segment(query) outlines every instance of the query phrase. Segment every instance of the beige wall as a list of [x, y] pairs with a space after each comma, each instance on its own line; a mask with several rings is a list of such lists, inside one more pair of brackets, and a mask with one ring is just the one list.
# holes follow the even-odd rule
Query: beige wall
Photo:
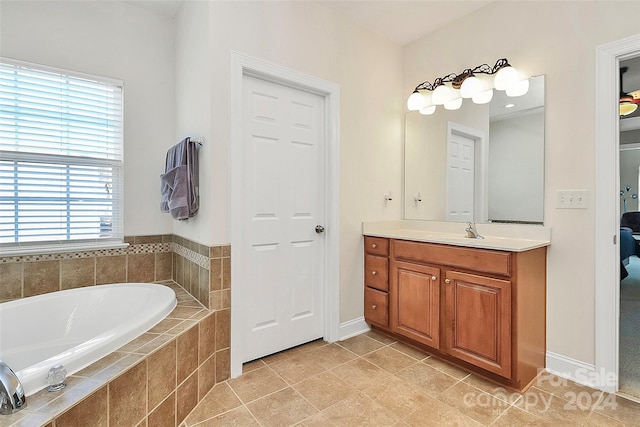
[[[585, 210], [555, 210], [554, 203], [556, 189], [594, 189], [594, 47], [638, 32], [635, 25], [620, 25], [620, 16], [640, 17], [639, 0], [616, 2], [496, 2], [402, 49], [352, 24], [321, 5], [309, 2], [185, 2], [175, 22], [118, 2], [2, 2], [0, 54], [11, 57], [125, 80], [126, 204], [125, 233], [135, 235], [174, 233], [207, 245], [229, 244], [230, 49], [339, 84], [341, 89], [340, 151], [340, 256], [341, 322], [362, 316], [362, 256], [361, 221], [401, 218], [401, 201], [398, 197], [386, 207], [382, 195], [389, 190], [400, 196], [402, 177], [402, 118], [404, 102], [417, 83], [502, 57], [532, 75], [546, 74], [546, 165], [545, 222], [553, 228], [553, 242], [548, 255], [548, 350], [588, 363], [594, 363], [594, 205]], [[158, 175], [162, 172], [165, 151], [177, 138], [188, 135], [205, 136], [202, 153], [203, 187], [199, 218], [178, 224], [159, 212]]]
[[164, 170], [165, 151], [173, 142], [174, 124], [173, 25], [171, 20], [122, 2], [64, 1], [2, 1], [0, 19], [0, 55], [11, 58], [120, 80], [124, 81], [124, 139], [125, 172], [124, 235], [168, 234], [172, 232], [170, 216], [160, 212], [159, 176]]
[[[206, 67], [209, 60], [210, 102], [197, 97], [194, 105], [210, 109], [210, 116], [201, 118], [201, 123], [188, 123], [178, 110], [177, 135], [195, 128], [207, 133], [206, 125], [211, 126], [201, 157], [201, 169], [208, 175], [201, 189], [202, 204], [198, 219], [174, 226], [178, 234], [206, 244], [224, 244], [229, 242], [230, 154], [231, 133], [230, 52], [235, 51], [338, 84], [340, 88], [340, 225], [341, 229], [340, 248], [340, 320], [344, 322], [362, 316], [363, 296], [363, 256], [361, 222], [368, 219], [398, 219], [401, 214], [402, 141], [402, 60], [400, 48], [348, 22], [329, 9], [312, 2], [208, 2], [208, 50], [192, 50], [187, 56]], [[187, 44], [180, 42], [180, 33], [189, 32], [189, 25], [200, 25], [207, 7], [200, 2], [187, 2], [182, 5], [177, 18], [177, 48], [187, 48]], [[178, 71], [176, 87], [195, 88], [199, 86], [185, 82], [187, 73]], [[384, 203], [384, 193], [390, 190], [398, 196], [388, 207]], [[180, 100], [183, 95], [177, 93], [178, 103], [185, 109], [192, 108]], [[178, 60], [178, 67], [189, 66]], [[202, 46], [201, 39], [195, 46]]]
[[595, 218], [593, 197], [587, 210], [559, 210], [554, 207], [556, 189], [588, 189], [593, 196], [595, 173], [594, 147], [595, 47], [637, 33], [637, 26], [620, 25], [620, 16], [640, 17], [640, 1], [568, 2], [496, 2], [407, 46], [404, 52], [404, 92], [407, 97], [418, 83], [483, 63], [493, 63], [497, 58], [507, 57], [512, 64], [531, 75], [546, 74], [545, 224], [552, 227], [552, 244], [548, 251], [547, 336], [548, 351], [591, 364], [595, 360], [594, 265], [594, 238]]
[[[402, 136], [402, 49], [350, 23], [331, 10], [312, 2], [184, 2], [174, 21], [122, 2], [86, 1], [24, 2], [2, 1], [0, 54], [19, 59], [122, 79], [125, 83], [125, 233], [133, 235], [173, 233], [206, 245], [229, 244], [230, 133], [230, 50], [236, 51], [336, 83], [341, 89], [340, 116], [340, 189], [341, 322], [362, 316], [362, 252], [361, 221], [369, 219], [397, 219], [401, 216]], [[159, 211], [159, 176], [163, 171], [165, 151], [183, 136], [203, 136], [206, 142], [201, 151], [201, 206], [199, 214], [187, 222], [177, 222]], [[390, 189], [396, 194], [396, 200], [385, 207], [383, 196]]]

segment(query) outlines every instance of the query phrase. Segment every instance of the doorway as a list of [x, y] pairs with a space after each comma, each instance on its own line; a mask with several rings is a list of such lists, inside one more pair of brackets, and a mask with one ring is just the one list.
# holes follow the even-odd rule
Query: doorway
[[[238, 377], [242, 372], [242, 363], [320, 337], [330, 342], [337, 340], [339, 324], [339, 189], [338, 183], [339, 141], [338, 133], [339, 89], [337, 85], [232, 51], [231, 58], [232, 121], [231, 150], [231, 306], [231, 377]], [[305, 176], [299, 180], [289, 174], [297, 172]], [[289, 282], [286, 288], [278, 287], [281, 281]], [[314, 135], [310, 140], [299, 133]], [[287, 140], [287, 144], [278, 143], [278, 139]]]
[[596, 49], [596, 142], [595, 147], [596, 157], [595, 217], [596, 221], [595, 232], [595, 273], [595, 361], [596, 378], [594, 386], [609, 393], [616, 393], [619, 388], [619, 355], [620, 275], [620, 252], [618, 243], [620, 236], [620, 173], [619, 166], [620, 128], [618, 110], [620, 88], [619, 83], [619, 73], [620, 61], [640, 55], [640, 34], [601, 46]]
[[[640, 399], [640, 330], [637, 326], [640, 322], [640, 212], [638, 204], [640, 169], [640, 110], [624, 116], [620, 121], [620, 155], [619, 159], [620, 187], [620, 204], [621, 220], [620, 243], [621, 273], [619, 308], [619, 392], [636, 399]], [[638, 75], [637, 81], [622, 78], [622, 92], [629, 92], [640, 88], [640, 56], [629, 60], [621, 61], [621, 67], [625, 67], [628, 72]]]
[[446, 221], [467, 222], [486, 222], [487, 214], [486, 210], [487, 202], [486, 179], [487, 146], [483, 131], [449, 121], [447, 127], [446, 181]]

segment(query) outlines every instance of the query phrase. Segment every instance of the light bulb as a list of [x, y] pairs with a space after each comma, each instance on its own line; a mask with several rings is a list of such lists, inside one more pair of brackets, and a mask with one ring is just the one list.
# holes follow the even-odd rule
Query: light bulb
[[620, 105], [619, 109], [619, 113], [621, 116], [625, 116], [630, 114], [634, 112], [638, 107], [638, 105], [630, 102], [621, 102]]
[[490, 102], [493, 96], [493, 89], [489, 89], [476, 94], [472, 99], [473, 103], [478, 104], [486, 104]]
[[426, 105], [427, 101], [424, 96], [419, 92], [416, 89], [410, 96], [407, 101], [407, 108], [411, 111], [413, 111], [418, 110], [422, 108]]
[[433, 92], [432, 99], [433, 104], [438, 105], [442, 105], [446, 102], [451, 100], [455, 98], [454, 90], [443, 84], [435, 88]]
[[495, 89], [500, 90], [506, 90], [508, 86], [512, 83], [516, 81], [521, 80], [518, 73], [516, 69], [511, 66], [505, 66], [498, 71], [495, 76], [494, 81], [494, 85]]
[[452, 100], [451, 100], [444, 103], [444, 108], [448, 110], [455, 110], [459, 109], [462, 105], [463, 100], [461, 99], [463, 98], [457, 98]]
[[528, 78], [523, 80], [517, 81], [510, 84], [506, 89], [506, 95], [510, 97], [514, 97], [521, 96], [527, 93], [529, 88], [529, 82]]
[[436, 110], [436, 105], [432, 105], [430, 106], [424, 107], [419, 110], [419, 113], [423, 115], [429, 115], [433, 114]]
[[465, 79], [462, 84], [460, 88], [460, 94], [462, 98], [471, 98], [475, 95], [483, 90], [483, 85], [480, 79], [474, 76], [470, 76]]

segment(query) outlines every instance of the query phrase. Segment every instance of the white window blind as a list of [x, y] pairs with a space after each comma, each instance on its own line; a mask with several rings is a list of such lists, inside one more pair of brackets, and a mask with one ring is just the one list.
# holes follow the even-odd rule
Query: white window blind
[[94, 245], [107, 242], [121, 242], [123, 237], [122, 216], [123, 181], [123, 95], [121, 82], [7, 59], [0, 57], [0, 250], [37, 245]]

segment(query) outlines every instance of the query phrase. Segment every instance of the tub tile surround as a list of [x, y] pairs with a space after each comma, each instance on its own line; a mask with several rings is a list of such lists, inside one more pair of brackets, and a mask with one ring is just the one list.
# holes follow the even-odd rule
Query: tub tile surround
[[230, 343], [229, 337], [230, 323], [230, 309], [209, 310], [204, 307], [184, 289], [172, 281], [158, 282], [172, 288], [176, 293], [179, 305], [164, 320], [144, 334], [111, 354], [67, 378], [67, 387], [60, 392], [53, 393], [43, 390], [27, 398], [27, 407], [18, 413], [0, 418], [0, 427], [17, 426], [38, 426], [53, 425], [57, 427], [86, 425], [97, 426], [135, 426], [139, 425], [178, 426], [215, 384], [229, 379]]
[[166, 318], [146, 333], [67, 379], [67, 387], [59, 393], [39, 392], [27, 398], [27, 407], [14, 415], [0, 417], [0, 427], [35, 426], [118, 426], [122, 425], [177, 426], [216, 383], [227, 380], [230, 375], [230, 249], [229, 245], [208, 247], [175, 235], [125, 237], [129, 247], [122, 249], [8, 257], [0, 257], [0, 302], [68, 289], [109, 283], [148, 282], [158, 283], [174, 288], [178, 305]]
[[103, 284], [131, 282], [148, 282], [173, 280], [185, 289], [206, 308], [218, 310], [230, 307], [230, 245], [209, 247], [175, 235], [154, 235], [152, 236], [130, 236], [123, 239], [131, 246], [121, 249], [77, 252], [39, 255], [0, 257], [0, 302], [33, 296], [56, 291]]

